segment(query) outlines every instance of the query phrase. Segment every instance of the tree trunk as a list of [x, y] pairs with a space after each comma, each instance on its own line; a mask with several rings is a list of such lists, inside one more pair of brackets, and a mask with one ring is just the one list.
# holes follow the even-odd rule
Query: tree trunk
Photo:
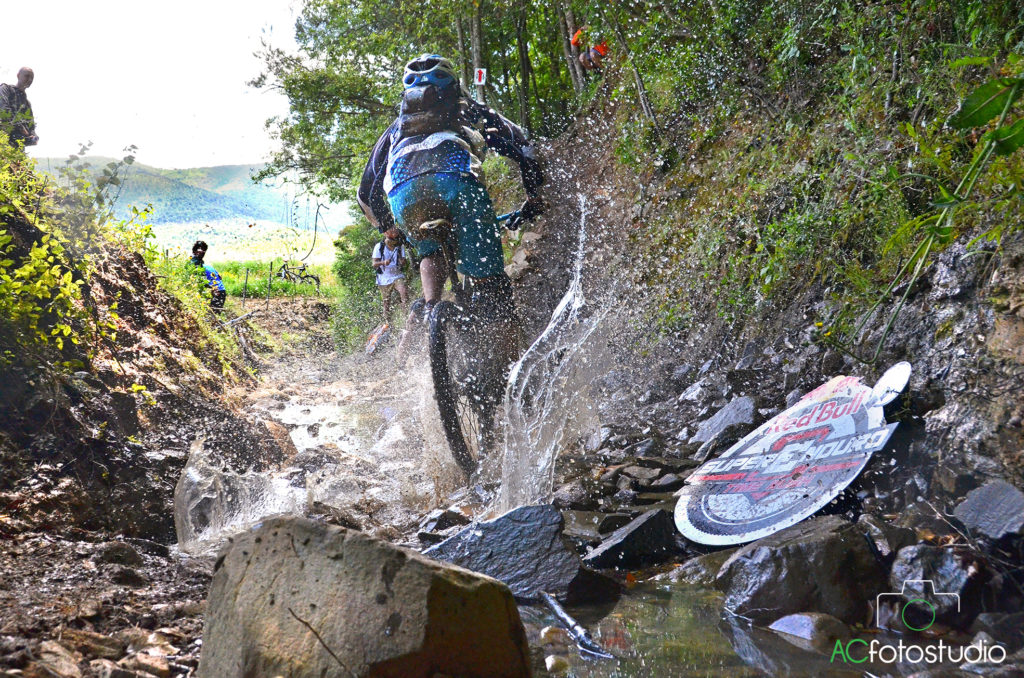
[[648, 97], [642, 75], [636, 65], [631, 52], [626, 41], [625, 36], [618, 23], [617, 19], [613, 19], [617, 39], [630, 63], [631, 68], [633, 72], [638, 95], [638, 99], [643, 112], [653, 126], [656, 135], [660, 135], [660, 129], [658, 125], [654, 110]]
[[557, 28], [561, 34], [561, 40], [564, 54], [568, 68], [571, 82], [576, 93], [580, 93], [583, 88], [583, 84], [581, 76], [579, 72], [579, 63], [573, 54], [573, 49], [570, 42], [571, 35], [564, 10], [564, 6], [562, 0], [556, 0], [556, 20]]
[[529, 105], [529, 91], [531, 70], [528, 48], [525, 35], [526, 25], [526, 8], [525, 3], [516, 19], [516, 31], [519, 68], [519, 102], [520, 122], [521, 126], [528, 130], [531, 128]]
[[465, 34], [462, 18], [457, 16], [455, 22], [457, 41], [457, 45], [460, 56], [461, 66], [461, 75], [463, 88], [468, 92], [473, 82], [471, 63], [471, 56], [466, 47]]
[[[476, 70], [484, 68], [482, 53], [482, 35], [481, 4], [482, 0], [474, 0], [473, 14], [471, 24], [471, 44], [474, 74]], [[482, 103], [486, 103], [486, 93], [484, 85], [477, 85], [476, 88], [478, 100]]]

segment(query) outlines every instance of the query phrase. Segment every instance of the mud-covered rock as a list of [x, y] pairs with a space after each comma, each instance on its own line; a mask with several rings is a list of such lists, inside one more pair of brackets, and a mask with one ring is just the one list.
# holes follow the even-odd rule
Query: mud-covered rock
[[505, 583], [517, 598], [529, 600], [537, 599], [542, 591], [569, 601], [608, 598], [618, 587], [610, 580], [584, 566], [575, 551], [563, 537], [564, 521], [560, 511], [552, 505], [534, 505], [517, 508], [497, 518], [468, 526], [452, 537], [424, 551], [424, 555], [488, 575]]
[[885, 573], [870, 550], [863, 536], [854, 524], [837, 516], [814, 518], [742, 547], [724, 563], [716, 579], [716, 587], [725, 593], [724, 605], [735, 613], [762, 623], [793, 613], [811, 611], [828, 613], [847, 623], [862, 622], [867, 616], [869, 602], [887, 586]]
[[300, 518], [275, 518], [236, 538], [218, 559], [211, 589], [199, 673], [204, 678], [287, 675], [295, 677], [395, 675], [430, 678], [438, 674], [470, 677], [529, 676], [529, 654], [525, 635], [514, 600], [503, 583], [459, 568], [444, 565], [358, 532], [319, 524]]
[[634, 567], [663, 561], [678, 552], [675, 539], [675, 528], [671, 513], [661, 509], [645, 512], [627, 524], [611, 533], [606, 539], [583, 559], [586, 564], [599, 568], [624, 567]]

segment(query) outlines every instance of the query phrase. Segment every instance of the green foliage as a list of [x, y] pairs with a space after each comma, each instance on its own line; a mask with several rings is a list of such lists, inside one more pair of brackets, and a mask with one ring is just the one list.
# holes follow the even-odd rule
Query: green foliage
[[[244, 290], [248, 299], [266, 298], [269, 278], [271, 297], [319, 296], [332, 299], [342, 294], [342, 288], [336, 284], [331, 266], [324, 264], [312, 264], [307, 266], [307, 272], [317, 275], [321, 281], [319, 292], [314, 285], [290, 282], [283, 279], [277, 275], [284, 260], [278, 258], [268, 261], [245, 261], [211, 262], [212, 266], [220, 273], [229, 297], [241, 298]], [[298, 267], [299, 262], [290, 261], [289, 267]], [[246, 284], [246, 273], [248, 269], [248, 281]]]
[[0, 133], [0, 364], [51, 362], [65, 371], [80, 366], [95, 352], [95, 343], [102, 338], [112, 338], [116, 313], [113, 307], [98, 309], [84, 294], [90, 269], [89, 253], [96, 251], [109, 236], [102, 229], [102, 215], [97, 206], [102, 206], [105, 194], [85, 191], [71, 168], [66, 171], [68, 186], [54, 186], [44, 177], [34, 172], [31, 162], [20, 149], [11, 148]]

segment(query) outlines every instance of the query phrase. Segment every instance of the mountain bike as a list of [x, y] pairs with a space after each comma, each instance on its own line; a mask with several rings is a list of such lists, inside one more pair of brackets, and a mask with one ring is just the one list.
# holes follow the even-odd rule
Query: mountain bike
[[[440, 300], [427, 314], [429, 355], [434, 392], [445, 437], [458, 465], [468, 478], [476, 470], [479, 460], [489, 454], [497, 443], [496, 411], [504, 393], [508, 362], [502, 358], [513, 350], [502, 351], [500, 335], [509, 342], [510, 328], [519, 333], [511, 296], [511, 282], [504, 276], [475, 279], [456, 273], [457, 247], [451, 222], [445, 218], [421, 223], [417, 240], [429, 237], [441, 243], [441, 251], [446, 260], [454, 300]], [[499, 223], [516, 218], [518, 211], [498, 216]]]
[[277, 273], [276, 277], [295, 284], [310, 284], [315, 285], [318, 294], [320, 290], [320, 278], [315, 274], [311, 273], [307, 273], [307, 267], [305, 263], [300, 264], [297, 268], [289, 268], [288, 263], [284, 262]]

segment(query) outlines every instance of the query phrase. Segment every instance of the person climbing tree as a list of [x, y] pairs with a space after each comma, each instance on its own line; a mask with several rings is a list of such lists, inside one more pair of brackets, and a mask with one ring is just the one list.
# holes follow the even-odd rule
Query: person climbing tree
[[580, 51], [579, 60], [585, 69], [600, 71], [603, 59], [607, 56], [608, 50], [608, 46], [606, 41], [602, 40], [590, 47], [585, 47], [586, 38], [589, 31], [589, 26], [585, 25], [577, 30], [571, 39], [570, 43]]

